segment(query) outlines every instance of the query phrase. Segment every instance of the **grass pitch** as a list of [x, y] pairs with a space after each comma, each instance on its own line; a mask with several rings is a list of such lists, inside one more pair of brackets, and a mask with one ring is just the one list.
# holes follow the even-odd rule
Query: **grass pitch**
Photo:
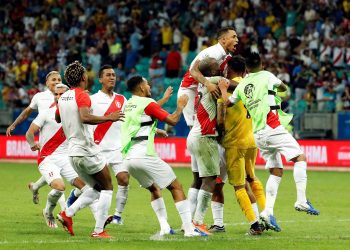
[[[40, 205], [32, 204], [31, 195], [27, 188], [27, 182], [38, 179], [39, 175], [36, 164], [0, 163], [0, 174], [1, 178], [0, 191], [1, 202], [0, 209], [1, 213], [0, 222], [0, 249], [95, 249], [231, 249], [350, 249], [350, 190], [349, 185], [350, 173], [326, 172], [308, 172], [308, 195], [314, 206], [321, 211], [321, 216], [311, 216], [294, 210], [293, 205], [295, 201], [296, 192], [291, 171], [286, 171], [280, 187], [275, 207], [275, 215], [283, 231], [279, 233], [269, 231], [258, 237], [245, 236], [249, 226], [235, 199], [232, 187], [227, 184], [225, 188], [225, 201], [224, 220], [226, 224], [226, 232], [207, 237], [185, 239], [179, 230], [181, 222], [169, 192], [165, 189], [163, 192], [167, 207], [170, 226], [179, 231], [176, 235], [167, 237], [162, 240], [151, 240], [152, 236], [159, 230], [158, 221], [150, 205], [150, 196], [148, 192], [140, 187], [134, 179], [131, 180], [128, 202], [123, 215], [125, 226], [108, 225], [108, 231], [115, 238], [110, 240], [92, 239], [89, 236], [94, 226], [93, 217], [89, 209], [81, 210], [74, 218], [74, 228], [76, 236], [72, 237], [62, 230], [61, 226], [57, 229], [48, 229], [41, 215], [49, 188], [45, 187], [40, 190]], [[176, 168], [175, 172], [183, 185], [186, 193], [191, 182], [192, 175], [189, 168]], [[259, 170], [256, 175], [265, 183], [268, 176], [267, 171]], [[206, 218], [206, 222], [209, 226], [212, 221], [210, 208]], [[114, 213], [115, 201], [115, 195], [110, 213]], [[67, 185], [66, 198], [71, 187]]]

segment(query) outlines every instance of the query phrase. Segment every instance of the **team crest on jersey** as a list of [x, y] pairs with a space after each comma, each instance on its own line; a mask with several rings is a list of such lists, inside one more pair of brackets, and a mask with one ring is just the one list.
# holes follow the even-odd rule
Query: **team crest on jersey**
[[249, 84], [245, 86], [244, 91], [245, 96], [250, 99], [254, 96], [253, 95], [255, 88], [253, 84]]
[[118, 101], [115, 102], [117, 107], [120, 108], [121, 108], [121, 103]]

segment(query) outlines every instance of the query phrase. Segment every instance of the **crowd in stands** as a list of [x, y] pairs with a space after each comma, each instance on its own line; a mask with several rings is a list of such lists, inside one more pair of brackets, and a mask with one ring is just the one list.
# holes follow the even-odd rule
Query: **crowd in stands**
[[349, 69], [350, 65], [350, 14], [350, 0], [331, 0], [288, 0], [284, 1], [244, 0], [231, 1], [225, 0], [161, 0], [157, 1], [139, 0], [86, 0], [70, 1], [64, 0], [5, 1], [0, 8], [0, 83], [2, 106], [9, 107], [23, 107], [28, 105], [32, 96], [44, 88], [46, 74], [52, 70], [64, 71], [66, 65], [75, 60], [82, 61], [88, 71], [91, 91], [95, 92], [99, 87], [97, 73], [102, 64], [110, 64], [114, 66], [118, 77], [118, 91], [123, 93], [125, 89], [125, 80], [137, 74], [141, 74], [151, 80], [153, 91], [156, 96], [160, 95], [168, 85], [172, 85], [176, 90], [186, 69], [196, 53], [216, 42], [215, 35], [218, 28], [224, 26], [234, 26], [239, 37], [239, 44], [235, 53], [244, 55], [248, 50], [260, 52], [263, 56], [265, 67], [290, 86], [290, 91], [282, 96], [284, 101], [283, 108], [294, 113], [301, 113], [306, 111], [331, 112], [350, 109]]

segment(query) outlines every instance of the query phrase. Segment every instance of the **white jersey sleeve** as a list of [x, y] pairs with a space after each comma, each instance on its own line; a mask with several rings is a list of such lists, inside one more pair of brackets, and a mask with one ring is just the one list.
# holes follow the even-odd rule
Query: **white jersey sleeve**
[[239, 89], [237, 86], [236, 88], [231, 96], [228, 98], [231, 103], [233, 104], [237, 103], [240, 99], [238, 90]]
[[268, 79], [269, 89], [272, 89], [274, 87], [279, 87], [281, 84], [283, 82], [272, 73], [268, 72], [270, 73], [270, 75]]
[[39, 113], [35, 119], [33, 121], [34, 124], [41, 128], [44, 126], [46, 118], [46, 113], [48, 112], [43, 112]]
[[29, 107], [34, 110], [38, 110], [38, 93], [34, 95], [30, 103]]

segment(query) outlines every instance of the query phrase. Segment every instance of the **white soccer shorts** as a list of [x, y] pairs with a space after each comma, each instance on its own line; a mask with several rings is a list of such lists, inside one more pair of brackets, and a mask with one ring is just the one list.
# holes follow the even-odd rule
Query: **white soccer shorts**
[[162, 190], [167, 187], [177, 178], [170, 166], [158, 157], [145, 156], [142, 158], [128, 158], [124, 159], [123, 163], [127, 168], [129, 173], [139, 182], [142, 187], [147, 188], [153, 184], [157, 184]]
[[107, 164], [111, 167], [115, 175], [115, 177], [118, 173], [123, 172], [128, 172], [127, 168], [122, 164], [122, 153], [119, 151], [121, 150], [115, 150], [111, 151], [101, 151], [102, 154], [106, 160]]
[[72, 165], [74, 169], [86, 184], [91, 185], [89, 186], [94, 187], [97, 183], [91, 175], [92, 175], [101, 171], [106, 165], [106, 161], [104, 157], [101, 153], [99, 153], [93, 156], [70, 156], [69, 158]]
[[38, 168], [41, 174], [45, 179], [46, 182], [50, 185], [53, 180], [58, 179], [62, 179], [62, 177], [67, 180], [70, 184], [72, 184], [74, 180], [79, 176], [73, 168], [69, 160], [69, 157], [65, 155], [50, 155], [45, 158], [40, 164]]
[[198, 167], [198, 172], [200, 177], [219, 176], [220, 174], [220, 163], [218, 147], [218, 143], [214, 137], [205, 137], [189, 136], [187, 140], [187, 147], [189, 151], [196, 159]]
[[266, 162], [266, 168], [283, 168], [283, 166], [281, 158], [281, 154], [285, 156], [286, 160], [289, 161], [294, 158], [298, 156], [304, 154], [300, 147], [298, 143], [292, 135], [281, 125], [274, 129], [270, 128], [272, 127], [267, 126], [262, 130], [259, 131], [254, 134], [255, 141], [257, 146], [260, 150], [262, 156]]

